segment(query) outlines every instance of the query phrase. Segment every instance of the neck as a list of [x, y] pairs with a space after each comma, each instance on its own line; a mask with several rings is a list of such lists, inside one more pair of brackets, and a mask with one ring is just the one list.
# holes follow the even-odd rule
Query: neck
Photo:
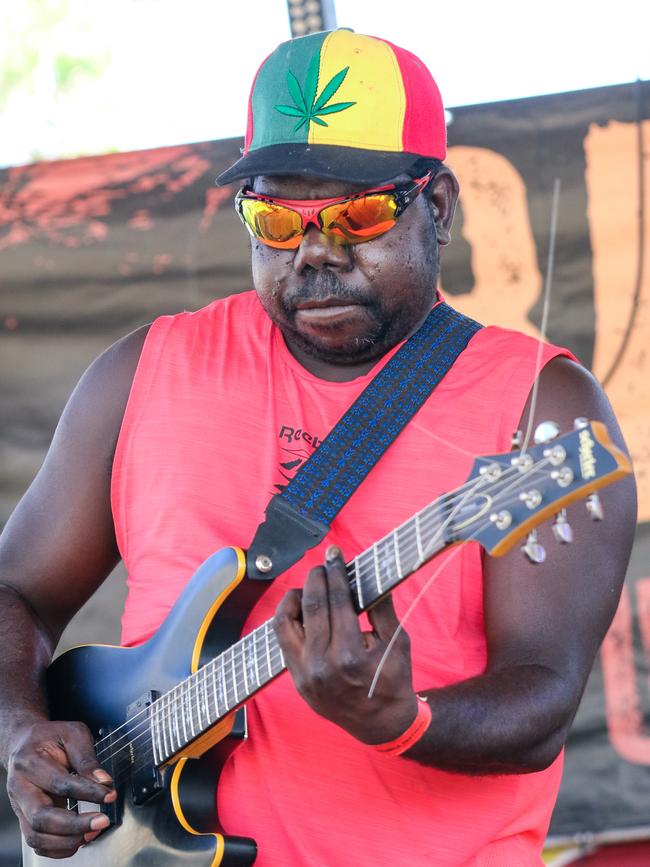
[[289, 351], [298, 362], [311, 374], [326, 381], [335, 382], [347, 382], [367, 374], [382, 356], [364, 361], [338, 364], [320, 359], [310, 354], [285, 337], [285, 343]]

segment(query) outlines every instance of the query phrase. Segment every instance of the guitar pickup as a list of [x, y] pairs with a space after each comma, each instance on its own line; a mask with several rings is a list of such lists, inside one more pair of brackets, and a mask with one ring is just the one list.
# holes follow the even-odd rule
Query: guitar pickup
[[127, 743], [122, 749], [124, 755], [122, 762], [128, 762], [131, 782], [133, 803], [138, 805], [147, 801], [162, 788], [162, 776], [155, 764], [149, 722], [150, 713], [149, 708], [159, 694], [153, 691], [149, 691], [127, 707], [126, 714], [128, 733]]

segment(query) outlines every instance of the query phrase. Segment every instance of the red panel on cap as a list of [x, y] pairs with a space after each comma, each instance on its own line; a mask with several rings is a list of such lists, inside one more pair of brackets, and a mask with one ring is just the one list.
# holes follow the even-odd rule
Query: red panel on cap
[[402, 139], [403, 150], [408, 153], [414, 153], [443, 160], [446, 155], [446, 130], [443, 103], [439, 90], [428, 69], [420, 59], [410, 52], [395, 45], [387, 40], [380, 40], [391, 46], [399, 65], [406, 97], [406, 103]]

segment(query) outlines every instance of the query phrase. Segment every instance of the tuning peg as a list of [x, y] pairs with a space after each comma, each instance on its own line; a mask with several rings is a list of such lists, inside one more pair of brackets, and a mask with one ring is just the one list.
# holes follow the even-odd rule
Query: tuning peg
[[512, 434], [511, 439], [511, 449], [516, 450], [520, 449], [523, 442], [523, 433], [521, 430], [517, 430]]
[[527, 537], [526, 544], [521, 547], [522, 552], [524, 553], [529, 561], [534, 564], [539, 564], [544, 562], [546, 558], [546, 550], [538, 541], [536, 531], [532, 530]]
[[552, 421], [543, 421], [535, 428], [534, 439], [535, 444], [542, 444], [547, 443], [558, 437], [560, 430], [558, 425]]
[[601, 521], [604, 517], [604, 512], [601, 501], [597, 493], [593, 493], [586, 499], [586, 507], [590, 516], [593, 521]]
[[555, 520], [552, 525], [553, 534], [556, 540], [562, 544], [570, 544], [573, 540], [573, 532], [566, 515], [566, 510], [562, 509], [557, 515]]
[[585, 428], [589, 426], [589, 420], [584, 417], [578, 417], [574, 419], [574, 429], [578, 430]]

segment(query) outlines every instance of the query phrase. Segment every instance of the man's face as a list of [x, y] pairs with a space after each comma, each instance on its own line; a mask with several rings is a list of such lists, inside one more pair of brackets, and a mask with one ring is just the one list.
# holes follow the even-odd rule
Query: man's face
[[[416, 328], [427, 314], [434, 300], [439, 266], [436, 226], [442, 225], [441, 243], [446, 243], [445, 230], [438, 216], [439, 208], [432, 210], [425, 198], [426, 193], [419, 196], [402, 214], [393, 228], [376, 239], [355, 245], [338, 245], [312, 225], [308, 226], [299, 248], [292, 250], [277, 250], [252, 238], [252, 267], [254, 284], [260, 301], [271, 319], [280, 328], [291, 351], [309, 368], [354, 366], [374, 361]], [[359, 192], [362, 186], [311, 177], [256, 177], [254, 191], [285, 199], [327, 198]], [[392, 181], [399, 183], [410, 180], [405, 176]]]

